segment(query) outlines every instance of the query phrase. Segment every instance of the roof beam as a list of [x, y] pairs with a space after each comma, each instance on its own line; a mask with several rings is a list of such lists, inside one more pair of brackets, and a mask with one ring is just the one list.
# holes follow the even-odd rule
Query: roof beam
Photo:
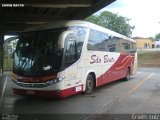
[[1, 0], [0, 3], [3, 4], [7, 3], [10, 4], [24, 4], [25, 6], [40, 7], [45, 7], [56, 8], [60, 8], [75, 7], [89, 7], [93, 5], [93, 1], [92, 3], [93, 0], [25, 0], [21, 1], [19, 0], [15, 0], [11, 2], [11, 0]]
[[38, 24], [48, 22], [52, 22], [56, 20], [66, 20], [67, 18], [63, 16], [53, 16], [41, 15], [27, 14], [13, 14], [15, 15], [7, 14], [7, 13], [3, 15], [3, 19], [5, 22], [6, 23], [31, 23]]
[[81, 8], [76, 10], [71, 13], [70, 14], [70, 18], [84, 19], [90, 15], [91, 15], [101, 9], [112, 3], [113, 2], [117, 0], [95, 0], [95, 1], [94, 5], [88, 8]]
[[7, 32], [11, 31], [14, 32], [12, 31], [17, 32], [23, 31], [26, 27], [24, 26], [20, 26], [16, 25], [14, 26], [6, 26], [4, 30], [4, 32], [5, 32], [9, 31]]

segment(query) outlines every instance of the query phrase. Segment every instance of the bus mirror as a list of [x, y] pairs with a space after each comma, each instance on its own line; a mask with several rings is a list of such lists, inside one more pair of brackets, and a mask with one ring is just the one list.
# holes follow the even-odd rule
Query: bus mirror
[[[65, 31], [63, 32], [62, 32], [58, 39], [59, 39], [58, 42], [59, 49], [60, 48], [64, 48], [64, 45], [66, 38], [68, 38], [68, 36], [71, 36], [73, 33], [73, 31]], [[67, 39], [67, 41], [68, 40], [70, 39]]]
[[76, 41], [76, 37], [74, 33], [71, 33], [67, 35], [66, 39], [70, 41]]
[[15, 53], [15, 51], [12, 52], [14, 53], [11, 53], [12, 59], [14, 57]]

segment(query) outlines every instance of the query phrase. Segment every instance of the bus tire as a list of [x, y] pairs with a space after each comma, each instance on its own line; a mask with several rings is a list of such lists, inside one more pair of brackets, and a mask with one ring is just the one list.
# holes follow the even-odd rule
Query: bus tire
[[92, 75], [89, 74], [87, 77], [86, 82], [86, 87], [84, 93], [87, 94], [91, 94], [93, 90], [94, 86], [94, 83]]
[[127, 81], [130, 79], [130, 70], [131, 69], [127, 68], [126, 73], [126, 78], [125, 76], [124, 80]]

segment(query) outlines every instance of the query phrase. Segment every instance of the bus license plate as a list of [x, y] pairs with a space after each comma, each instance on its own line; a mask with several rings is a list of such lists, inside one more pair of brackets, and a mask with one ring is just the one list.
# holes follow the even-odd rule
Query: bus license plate
[[28, 90], [25, 92], [29, 95], [34, 95], [35, 93], [36, 92], [32, 90]]

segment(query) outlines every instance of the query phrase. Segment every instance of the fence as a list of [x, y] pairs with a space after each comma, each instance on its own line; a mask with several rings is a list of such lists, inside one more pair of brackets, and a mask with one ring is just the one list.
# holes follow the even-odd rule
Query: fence
[[156, 51], [160, 51], [160, 48], [154, 48], [152, 49], [137, 49], [137, 52], [151, 52]]
[[160, 68], [160, 63], [143, 63], [145, 64], [141, 64], [139, 67], [152, 68]]

